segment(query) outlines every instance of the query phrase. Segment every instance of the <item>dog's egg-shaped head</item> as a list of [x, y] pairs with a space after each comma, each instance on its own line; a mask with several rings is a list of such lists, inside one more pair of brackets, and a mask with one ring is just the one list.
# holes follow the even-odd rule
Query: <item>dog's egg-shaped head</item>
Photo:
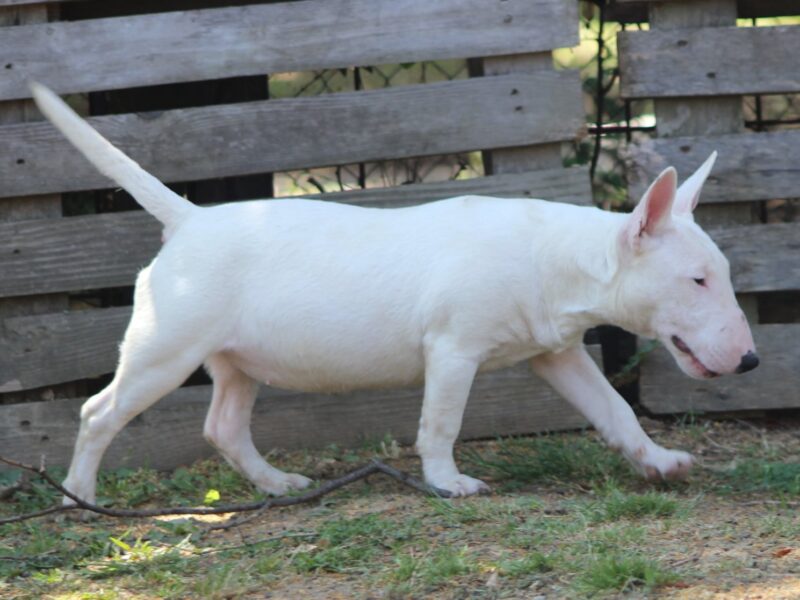
[[722, 374], [748, 371], [759, 364], [748, 323], [735, 298], [728, 261], [711, 239], [694, 221], [692, 213], [697, 204], [702, 186], [716, 159], [715, 153], [679, 189], [674, 168], [668, 168], [654, 181], [622, 228], [618, 242], [621, 262], [626, 266], [620, 270], [619, 300], [623, 310], [631, 315], [631, 329], [643, 335], [658, 338], [670, 352], [685, 373], [696, 378], [708, 378]]

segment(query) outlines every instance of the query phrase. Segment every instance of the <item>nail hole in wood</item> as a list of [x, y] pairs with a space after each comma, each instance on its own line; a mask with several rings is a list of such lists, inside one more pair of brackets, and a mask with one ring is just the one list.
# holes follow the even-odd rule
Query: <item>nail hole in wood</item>
[[714, 72], [709, 72], [705, 75], [710, 79], [715, 79], [716, 77], [716, 73]]
[[29, 427], [31, 423], [30, 422], [29, 420], [23, 420], [20, 422], [20, 426], [24, 428], [25, 427]]
[[691, 146], [689, 145], [681, 145], [680, 148], [681, 152], [687, 153], [691, 150]]
[[19, 158], [17, 159], [16, 160], [16, 164], [20, 165], [25, 164], [25, 159], [23, 158]]

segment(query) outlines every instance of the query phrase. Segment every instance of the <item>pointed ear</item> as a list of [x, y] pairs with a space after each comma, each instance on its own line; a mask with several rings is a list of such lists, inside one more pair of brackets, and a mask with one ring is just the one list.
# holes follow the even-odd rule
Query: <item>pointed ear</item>
[[646, 235], [653, 235], [671, 220], [672, 208], [676, 193], [677, 173], [672, 166], [663, 171], [651, 185], [627, 220], [622, 232], [624, 244], [638, 251], [642, 238]]
[[677, 190], [674, 205], [674, 212], [677, 214], [690, 214], [697, 206], [702, 188], [715, 163], [718, 154], [715, 150], [708, 158]]

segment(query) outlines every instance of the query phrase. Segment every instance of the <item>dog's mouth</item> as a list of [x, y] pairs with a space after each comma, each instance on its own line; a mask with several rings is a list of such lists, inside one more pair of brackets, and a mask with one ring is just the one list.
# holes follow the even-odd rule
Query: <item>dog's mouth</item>
[[673, 335], [671, 338], [673, 345], [681, 352], [687, 355], [691, 360], [694, 367], [701, 373], [703, 377], [710, 378], [716, 377], [720, 374], [707, 368], [696, 356], [685, 342], [677, 336]]

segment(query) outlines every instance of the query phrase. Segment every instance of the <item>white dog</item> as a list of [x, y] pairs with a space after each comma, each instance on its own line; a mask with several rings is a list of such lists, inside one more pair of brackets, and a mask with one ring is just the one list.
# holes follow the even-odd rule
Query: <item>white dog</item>
[[80, 430], [65, 487], [85, 500], [94, 501], [98, 463], [113, 437], [127, 422], [181, 384], [202, 363], [214, 380], [213, 397], [203, 433], [231, 464], [267, 493], [278, 494], [310, 484], [305, 476], [278, 471], [264, 460], [252, 442], [249, 423], [259, 381], [291, 390], [330, 392], [421, 383], [426, 385], [417, 442], [426, 482], [457, 495], [474, 494], [486, 484], [459, 472], [452, 454], [471, 384], [478, 371], [502, 368], [523, 360], [589, 419], [605, 439], [648, 478], [683, 477], [693, 462], [690, 454], [659, 447], [641, 428], [629, 406], [610, 385], [581, 345], [585, 330], [606, 322], [663, 342], [686, 373], [696, 379], [749, 370], [758, 364], [748, 324], [733, 295], [728, 263], [714, 243], [693, 221], [692, 212], [715, 155], [676, 191], [676, 170], [668, 168], [656, 179], [631, 215], [542, 201], [465, 196], [403, 209], [369, 209], [309, 200], [249, 201], [201, 209], [174, 193], [105, 140], [48, 89], [32, 85], [39, 108], [98, 169], [129, 192], [164, 225], [164, 246], [153, 262], [138, 275], [132, 319], [121, 347], [119, 366], [110, 385], [83, 404]]

